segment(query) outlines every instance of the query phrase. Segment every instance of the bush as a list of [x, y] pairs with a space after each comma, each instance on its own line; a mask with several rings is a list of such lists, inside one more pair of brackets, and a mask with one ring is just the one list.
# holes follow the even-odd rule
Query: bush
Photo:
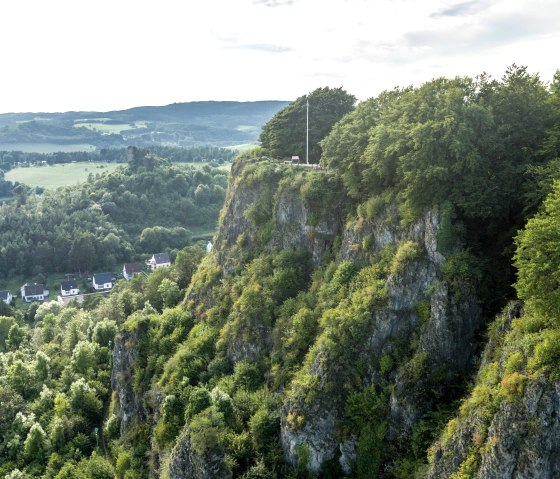
[[185, 409], [185, 417], [188, 421], [190, 419], [207, 408], [211, 405], [211, 399], [209, 391], [203, 387], [194, 387], [190, 392], [186, 408]]
[[193, 450], [197, 455], [201, 456], [221, 448], [225, 426], [223, 415], [213, 405], [194, 417], [190, 423], [189, 428], [191, 445]]

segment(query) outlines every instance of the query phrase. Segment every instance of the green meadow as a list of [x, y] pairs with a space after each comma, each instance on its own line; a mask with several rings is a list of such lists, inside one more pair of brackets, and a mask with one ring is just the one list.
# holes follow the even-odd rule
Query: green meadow
[[100, 162], [71, 163], [28, 167], [21, 167], [12, 169], [5, 174], [6, 180], [14, 182], [20, 182], [32, 187], [39, 186], [48, 189], [54, 189], [63, 186], [68, 186], [77, 184], [85, 181], [90, 173], [94, 174], [98, 173], [102, 173], [114, 170], [123, 164]]

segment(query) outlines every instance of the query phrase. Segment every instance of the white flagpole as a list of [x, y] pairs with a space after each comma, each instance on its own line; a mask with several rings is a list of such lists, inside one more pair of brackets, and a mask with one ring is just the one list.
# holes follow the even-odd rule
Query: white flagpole
[[307, 97], [307, 119], [306, 138], [306, 163], [308, 166], [309, 162], [309, 155], [308, 157], [309, 149], [309, 100]]

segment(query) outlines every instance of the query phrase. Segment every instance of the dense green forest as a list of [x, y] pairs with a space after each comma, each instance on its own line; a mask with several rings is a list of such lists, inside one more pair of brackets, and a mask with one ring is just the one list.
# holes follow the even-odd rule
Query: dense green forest
[[[485, 75], [474, 78], [435, 79], [419, 87], [396, 88], [354, 106], [354, 98], [342, 90], [319, 89], [310, 94], [327, 112], [343, 106], [345, 111], [325, 116], [321, 132], [311, 138], [310, 150], [320, 157], [320, 169], [283, 163], [302, 143], [289, 132], [293, 125], [285, 119], [307, 107], [303, 96], [273, 117], [263, 129], [261, 146], [234, 161], [224, 203], [225, 176], [210, 169], [188, 171], [146, 155], [115, 174], [91, 178], [84, 187], [36, 197], [20, 196], [2, 209], [0, 232], [32, 239], [34, 229], [56, 223], [47, 212], [66, 207], [61, 235], [72, 230], [64, 251], [84, 251], [76, 242], [100, 244], [117, 260], [164, 243], [179, 250], [174, 266], [118, 285], [109, 297], [78, 308], [46, 304], [0, 318], [0, 474], [10, 478], [259, 478], [485, 478], [484, 467], [514, 467], [540, 478], [539, 463], [554, 475], [558, 447], [556, 404], [538, 402], [558, 388], [560, 235], [560, 72], [549, 84], [515, 64], [498, 81]], [[181, 228], [199, 225], [223, 202], [214, 250], [208, 254], [195, 247], [180, 248]], [[69, 255], [64, 267], [76, 267], [89, 259]], [[517, 452], [529, 450], [527, 462]]]
[[224, 199], [227, 177], [224, 172], [206, 166], [197, 170], [170, 163], [145, 152], [137, 155], [135, 161], [108, 175], [90, 174], [86, 184], [45, 192], [41, 195], [29, 194], [25, 185], [19, 185], [14, 189], [15, 201], [0, 203], [0, 277], [5, 279], [15, 276], [33, 277], [54, 272], [82, 272], [97, 269], [111, 270], [120, 263], [158, 252], [177, 250], [189, 243], [193, 231], [213, 231]]

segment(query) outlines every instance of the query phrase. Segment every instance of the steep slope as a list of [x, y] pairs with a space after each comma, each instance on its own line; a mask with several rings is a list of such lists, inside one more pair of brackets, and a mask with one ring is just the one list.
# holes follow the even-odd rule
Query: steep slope
[[[117, 398], [127, 398], [120, 406], [122, 425], [127, 423], [126, 403], [157, 401], [144, 408], [161, 411], [148, 421], [155, 432], [165, 424], [165, 403], [172, 396], [186, 398], [180, 407], [187, 420], [177, 441], [152, 443], [157, 460], [153, 473], [175, 477], [206, 477], [210, 469], [216, 477], [229, 477], [259, 466], [259, 456], [269, 470], [307, 469], [317, 475], [332, 471], [363, 474], [365, 468], [395, 467], [393, 455], [407, 456], [403, 446], [417, 432], [415, 428], [427, 414], [455, 398], [457, 386], [468, 371], [477, 346], [474, 337], [481, 323], [481, 313], [471, 288], [459, 279], [451, 287], [441, 271], [446, 258], [438, 251], [437, 239], [441, 216], [432, 210], [410, 225], [400, 225], [396, 208], [389, 207], [372, 221], [356, 217], [343, 226], [342, 217], [353, 208], [334, 176], [326, 171], [273, 163], [238, 160], [234, 166], [213, 252], [205, 258], [188, 291], [185, 306], [197, 319], [184, 346], [171, 358], [157, 384], [154, 377], [150, 391], [141, 388], [133, 399], [126, 381], [114, 384]], [[267, 423], [263, 444], [253, 444], [250, 456], [241, 458], [230, 436], [259, 433], [255, 423], [260, 419]], [[241, 397], [252, 392], [268, 397], [243, 419]], [[209, 400], [201, 406], [192, 406], [203, 389]], [[420, 451], [428, 439], [417, 439]]]

